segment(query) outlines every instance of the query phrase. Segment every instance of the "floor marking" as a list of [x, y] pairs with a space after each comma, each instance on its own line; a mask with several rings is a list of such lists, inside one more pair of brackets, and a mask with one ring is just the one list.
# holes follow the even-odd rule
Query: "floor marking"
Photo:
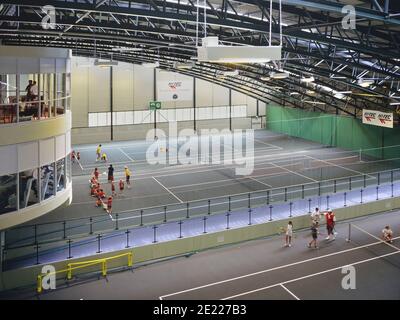
[[297, 300], [300, 300], [300, 298], [298, 298], [295, 294], [282, 284], [279, 285], [285, 290]]
[[129, 156], [126, 152], [121, 149], [123, 148], [118, 148], [118, 150], [120, 150], [127, 158], [131, 160], [131, 162], [134, 162], [135, 160]]
[[[379, 244], [383, 241], [373, 243], [364, 245], [327, 254], [320, 256], [299, 261], [275, 267], [244, 275], [219, 281], [196, 287], [184, 290], [169, 294], [161, 296], [163, 298], [201, 289], [217, 285], [230, 282], [241, 279], [251, 277], [257, 275], [290, 267], [317, 260], [341, 254], [346, 253], [365, 248], [375, 245]], [[399, 239], [400, 236], [392, 239], [394, 240]], [[281, 285], [279, 283], [274, 286]], [[400, 252], [395, 252], [398, 253]]]
[[[270, 188], [272, 188], [272, 186], [268, 184], [258, 180], [257, 179], [250, 176], [248, 178], [256, 182], [266, 186]], [[261, 177], [263, 176], [258, 176]]]
[[397, 251], [367, 259], [358, 261], [353, 263], [351, 263], [337, 267], [318, 272], [301, 277], [296, 278], [272, 285], [245, 292], [231, 296], [220, 299], [223, 300], [227, 300], [239, 297], [253, 293], [266, 290], [272, 288], [286, 284], [306, 279], [334, 271], [342, 269], [345, 267], [349, 266], [353, 266], [364, 263], [373, 261], [382, 258], [400, 253], [400, 251]]
[[281, 166], [277, 165], [273, 163], [270, 163], [275, 166], [276, 166], [276, 167], [292, 173], [296, 175], [300, 176], [309, 180], [312, 180], [314, 182], [320, 182], [314, 179], [301, 174], [297, 172], [293, 171]]
[[[331, 166], [339, 167], [340, 168], [344, 170], [350, 171], [356, 173], [360, 175], [365, 175], [369, 177], [371, 177], [375, 179], [376, 178], [366, 173], [361, 172], [359, 171], [344, 167], [340, 165], [338, 165], [329, 161], [316, 158], [313, 157], [308, 155], [305, 155], [305, 156], [314, 160], [323, 162]], [[333, 159], [331, 160], [335, 160], [337, 159]], [[312, 167], [311, 169], [313, 169]]]
[[76, 158], [76, 160], [80, 167], [83, 172], [84, 169], [79, 160]]
[[267, 143], [263, 141], [256, 139], [253, 140], [255, 141], [265, 145], [269, 146], [275, 149], [276, 150], [283, 150], [283, 148], [278, 146], [272, 145], [274, 144]]
[[183, 203], [183, 201], [179, 198], [172, 192], [160, 182], [153, 176], [153, 179], [168, 192], [173, 196], [181, 203]]

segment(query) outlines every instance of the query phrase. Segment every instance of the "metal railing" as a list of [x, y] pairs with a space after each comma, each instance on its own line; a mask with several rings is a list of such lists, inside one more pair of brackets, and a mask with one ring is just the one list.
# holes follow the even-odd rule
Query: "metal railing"
[[131, 210], [121, 211], [113, 214], [110, 219], [109, 215], [95, 216], [31, 225], [16, 227], [5, 231], [5, 250], [8, 250], [41, 244], [52, 243], [69, 239], [80, 239], [98, 233], [105, 234], [109, 232], [144, 226], [150, 226], [173, 221], [179, 221], [197, 217], [210, 216], [224, 212], [230, 212], [245, 209], [250, 209], [282, 203], [289, 203], [295, 200], [305, 200], [315, 197], [366, 188], [370, 186], [379, 186], [385, 184], [391, 184], [400, 181], [400, 169], [389, 170], [350, 176], [302, 184], [242, 193], [219, 197], [209, 198], [161, 206], [157, 206]]

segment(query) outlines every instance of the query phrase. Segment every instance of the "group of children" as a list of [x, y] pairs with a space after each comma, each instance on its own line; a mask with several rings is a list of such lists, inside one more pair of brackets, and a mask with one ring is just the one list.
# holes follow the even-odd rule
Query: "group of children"
[[[101, 187], [99, 180], [99, 173], [98, 168], [95, 168], [93, 175], [90, 180], [91, 197], [92, 196], [96, 198], [96, 206], [101, 207], [105, 210], [110, 214], [112, 213], [112, 206], [113, 198], [117, 196], [114, 180], [114, 168], [110, 164], [108, 175], [108, 181], [111, 185], [111, 196], [107, 197], [104, 191]], [[127, 186], [130, 190], [130, 179], [131, 173], [128, 167], [125, 165], [124, 172]], [[121, 178], [119, 181], [119, 194], [122, 195], [125, 188], [125, 183]], [[106, 199], [106, 202], [103, 200]]]
[[[328, 209], [326, 213], [320, 213], [319, 208], [315, 208], [315, 211], [311, 215], [311, 233], [312, 239], [307, 245], [308, 249], [314, 247], [316, 250], [318, 247], [318, 243], [319, 227], [320, 223], [321, 215], [325, 215], [326, 221], [327, 235], [326, 240], [335, 240], [335, 230], [336, 218], [332, 210]], [[286, 229], [285, 236], [285, 247], [291, 247], [293, 234], [293, 225], [292, 221], [289, 221]], [[382, 239], [389, 243], [393, 243], [393, 232], [389, 226], [385, 226], [385, 227], [382, 231]]]
[[[307, 247], [310, 248], [315, 247], [313, 248], [318, 248], [318, 236], [319, 232], [318, 230], [321, 218], [321, 214], [317, 207], [311, 215], [311, 232], [312, 240], [308, 243]], [[334, 227], [336, 222], [336, 218], [332, 210], [328, 209], [326, 213], [322, 213], [326, 219], [327, 235], [326, 240], [335, 240], [335, 236]], [[291, 247], [292, 242], [293, 230], [293, 225], [292, 221], [289, 221], [286, 229], [285, 238], [285, 246]]]

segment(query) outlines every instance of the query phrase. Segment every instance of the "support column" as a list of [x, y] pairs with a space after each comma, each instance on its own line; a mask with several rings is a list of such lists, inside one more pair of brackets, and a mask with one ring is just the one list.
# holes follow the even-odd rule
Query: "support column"
[[196, 83], [196, 79], [197, 78], [193, 77], [193, 103], [194, 117], [193, 128], [195, 132], [197, 131], [196, 114]]
[[232, 91], [233, 90], [229, 89], [229, 128], [231, 132], [232, 130]]
[[[157, 75], [156, 71], [157, 72], [156, 68], [154, 68], [153, 79], [153, 101], [156, 101], [157, 91], [156, 93], [157, 87], [156, 88]], [[157, 113], [157, 109], [155, 109], [153, 110], [154, 114], [154, 133], [156, 137], [157, 121], [156, 115]]]
[[110, 69], [110, 103], [111, 121], [111, 141], [115, 140], [114, 139], [114, 135], [113, 128], [114, 125], [113, 120], [113, 66], [111, 66]]

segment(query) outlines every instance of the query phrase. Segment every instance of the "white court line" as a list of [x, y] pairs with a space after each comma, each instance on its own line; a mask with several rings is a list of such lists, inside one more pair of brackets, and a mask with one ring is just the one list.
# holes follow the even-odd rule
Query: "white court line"
[[[361, 172], [359, 171], [344, 167], [340, 165], [338, 165], [329, 161], [324, 160], [312, 157], [313, 156], [306, 155], [305, 156], [314, 160], [323, 162], [331, 166], [339, 167], [339, 168], [356, 173], [361, 175], [365, 175], [371, 177], [375, 179], [376, 178], [366, 173]], [[338, 160], [336, 159], [331, 159], [334, 160]]]
[[[341, 254], [346, 253], [365, 248], [375, 245], [379, 244], [383, 241], [379, 241], [377, 242], [368, 244], [357, 247], [352, 248], [339, 251], [316, 257], [307, 259], [284, 265], [279, 266], [240, 276], [224, 280], [219, 281], [196, 287], [180, 291], [165, 295], [159, 297], [163, 298], [176, 295], [193, 291], [209, 287], [242, 279], [269, 272], [278, 270], [298, 265], [309, 262], [314, 261]], [[400, 236], [392, 239], [394, 240], [399, 239]], [[276, 284], [279, 285], [280, 283]]]
[[279, 285], [285, 290], [297, 300], [300, 300], [300, 298], [298, 298], [295, 294], [282, 284]]
[[84, 170], [84, 169], [81, 164], [79, 160], [76, 158], [75, 160], [77, 161], [82, 171]]
[[327, 269], [323, 271], [315, 273], [289, 280], [283, 282], [249, 291], [220, 299], [223, 300], [227, 300], [236, 298], [253, 293], [266, 290], [272, 288], [279, 286], [283, 286], [285, 284], [291, 283], [302, 280], [306, 279], [320, 275], [334, 271], [342, 269], [345, 267], [349, 266], [353, 266], [364, 263], [373, 261], [382, 258], [400, 253], [400, 251], [397, 251], [367, 259], [366, 259], [352, 263], [329, 269]]
[[126, 152], [121, 149], [123, 148], [118, 148], [118, 150], [119, 150], [129, 159], [133, 162], [134, 162], [134, 159], [129, 156]]
[[313, 181], [314, 182], [320, 182], [314, 179], [301, 174], [297, 172], [293, 171], [281, 166], [277, 165], [273, 163], [270, 163], [273, 165], [278, 168], [282, 169], [289, 172], [302, 177]]
[[283, 148], [269, 143], [267, 143], [263, 141], [256, 139], [253, 140], [255, 141], [262, 144], [269, 146], [277, 150], [283, 150]]
[[173, 196], [181, 203], [183, 203], [183, 201], [179, 198], [172, 192], [160, 182], [153, 176], [152, 178], [161, 186], [168, 192]]
[[272, 188], [272, 186], [268, 184], [258, 180], [250, 176], [248, 177], [246, 177], [256, 182], [264, 185], [270, 188]]

